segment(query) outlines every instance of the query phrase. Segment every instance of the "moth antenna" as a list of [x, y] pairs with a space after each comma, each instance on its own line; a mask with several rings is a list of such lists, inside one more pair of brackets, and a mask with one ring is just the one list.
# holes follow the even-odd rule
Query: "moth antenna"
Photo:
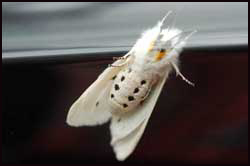
[[[168, 11], [167, 13], [158, 24], [159, 25], [157, 25], [160, 29], [159, 33], [160, 32], [162, 31], [162, 27], [167, 18], [172, 12], [173, 11]], [[163, 35], [158, 35], [158, 36], [155, 41], [156, 41], [156, 43], [160, 41], [160, 39], [162, 36]]]
[[168, 11], [167, 13], [160, 22], [159, 24], [161, 28], [164, 23], [166, 19], [172, 12], [173, 11]]
[[177, 21], [177, 17], [181, 15], [180, 14], [184, 11], [184, 8], [186, 8], [186, 5], [180, 5], [182, 6], [178, 6], [178, 7], [175, 11], [172, 22], [170, 25], [169, 29], [173, 29], [175, 26]]
[[[180, 43], [184, 41], [188, 40], [188, 38], [190, 38], [193, 34], [197, 32], [197, 30], [190, 30], [192, 31], [187, 31], [181, 32], [178, 34], [167, 40], [170, 41], [178, 37], [180, 37], [182, 38], [171, 47], [173, 48], [179, 44]], [[168, 46], [166, 45], [170, 43], [166, 42], [166, 44], [162, 46], [164, 47]]]
[[173, 29], [176, 24], [177, 17], [177, 13], [175, 11], [175, 14], [174, 12], [172, 16], [170, 20], [169, 18], [169, 24], [167, 28], [167, 33], [172, 29]]
[[[174, 15], [171, 16], [171, 15], [173, 12], [173, 11], [169, 11], [158, 24], [161, 33], [162, 29], [163, 24], [167, 24], [168, 25], [166, 34], [173, 28], [175, 24], [176, 16], [177, 14], [174, 12]], [[160, 42], [158, 43], [162, 43], [160, 41], [160, 39], [162, 36], [163, 35], [158, 35], [158, 36], [155, 43]], [[172, 16], [169, 18], [167, 17]]]
[[184, 81], [193, 86], [195, 86], [195, 84], [190, 81], [183, 76], [176, 64], [175, 64], [171, 62], [171, 64], [174, 68], [178, 77], [178, 74]]
[[193, 34], [197, 32], [197, 30], [192, 30], [191, 32], [189, 31], [182, 32], [180, 35], [181, 35], [181, 39], [176, 43], [175, 43], [173, 47], [174, 47], [182, 42], [183, 42], [189, 39]]
[[[195, 30], [191, 30], [191, 32], [183, 39], [184, 41], [191, 37], [193, 34], [197, 32], [196, 28]], [[188, 33], [188, 31], [184, 32], [182, 33]]]

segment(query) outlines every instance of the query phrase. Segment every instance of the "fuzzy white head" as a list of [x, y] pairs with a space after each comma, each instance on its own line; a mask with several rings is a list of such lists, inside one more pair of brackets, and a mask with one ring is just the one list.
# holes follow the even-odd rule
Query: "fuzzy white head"
[[166, 15], [161, 21], [159, 21], [157, 25], [150, 29], [145, 31], [142, 35], [140, 39], [139, 38], [131, 51], [134, 58], [134, 64], [143, 70], [151, 70], [157, 73], [161, 74], [163, 69], [164, 70], [167, 68], [174, 68], [177, 74], [181, 76], [183, 80], [192, 85], [195, 85], [189, 81], [179, 72], [178, 63], [179, 55], [186, 43], [187, 39], [193, 35], [197, 30], [187, 31], [182, 31], [175, 28], [171, 25], [164, 29], [162, 28], [166, 19], [172, 12], [170, 10]]
[[166, 68], [168, 66], [174, 65], [178, 68], [178, 61], [179, 53], [185, 45], [187, 40], [192, 34], [196, 32], [197, 31], [188, 31], [184, 32], [178, 29], [172, 28], [171, 29], [172, 26], [167, 27], [166, 29], [161, 29], [164, 24], [165, 19], [169, 16], [171, 12], [168, 12], [166, 16], [154, 27], [153, 28], [148, 30], [143, 33], [141, 38], [137, 40], [137, 41], [133, 48], [134, 63], [146, 69], [146, 70], [152, 68], [152, 70], [157, 71], [157, 69], [162, 70], [162, 68]]

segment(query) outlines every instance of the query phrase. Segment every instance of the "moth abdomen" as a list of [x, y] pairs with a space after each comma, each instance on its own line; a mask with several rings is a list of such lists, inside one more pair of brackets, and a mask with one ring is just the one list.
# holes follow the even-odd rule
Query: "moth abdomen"
[[151, 88], [154, 77], [150, 74], [145, 73], [130, 69], [129, 67], [128, 70], [121, 71], [121, 72], [117, 74], [116, 78], [113, 82], [111, 89], [109, 98], [109, 102], [114, 109], [118, 112], [123, 113], [121, 112], [135, 111], [137, 106], [147, 97], [147, 95]]

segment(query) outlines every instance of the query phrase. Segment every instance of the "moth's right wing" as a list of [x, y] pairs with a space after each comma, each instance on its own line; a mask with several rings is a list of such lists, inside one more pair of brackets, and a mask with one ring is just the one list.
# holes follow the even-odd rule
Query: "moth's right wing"
[[[110, 126], [111, 134], [112, 137], [111, 144], [113, 148], [116, 155], [116, 158], [121, 161], [125, 160], [133, 151], [138, 143], [144, 131], [149, 119], [151, 115], [157, 100], [161, 92], [166, 80], [168, 77], [170, 71], [167, 71], [165, 74], [159, 81], [148, 97], [144, 102], [142, 106], [137, 110], [135, 110], [133, 114], [128, 114], [125, 116], [115, 117], [117, 116], [112, 116], [112, 121]], [[120, 117], [120, 121], [116, 119]]]
[[121, 139], [117, 140], [112, 144], [114, 152], [115, 152], [117, 160], [122, 161], [126, 159], [134, 150], [139, 141], [143, 134], [149, 119], [150, 118], [145, 118], [142, 123], [138, 126], [130, 133]]
[[[87, 126], [102, 124], [106, 122], [110, 119], [111, 115], [110, 110], [111, 112], [112, 107], [110, 107], [107, 100], [108, 100], [108, 96], [111, 88], [112, 82], [113, 82], [112, 77], [118, 74], [126, 65], [124, 65], [120, 67], [109, 67], [106, 69], [104, 71], [92, 85], [88, 88], [87, 89], [71, 107], [67, 116], [67, 120], [66, 121], [68, 125], [77, 127], [86, 125]], [[112, 65], [118, 65], [126, 63], [130, 61], [131, 57], [130, 55], [129, 59], [120, 59], [114, 62]], [[126, 57], [129, 53], [125, 55]]]

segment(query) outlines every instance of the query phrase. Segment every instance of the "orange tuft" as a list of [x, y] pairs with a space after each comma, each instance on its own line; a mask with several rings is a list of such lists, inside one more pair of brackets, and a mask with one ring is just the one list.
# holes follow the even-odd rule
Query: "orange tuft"
[[166, 51], [160, 51], [156, 53], [156, 58], [154, 58], [158, 61], [162, 59], [166, 54]]

